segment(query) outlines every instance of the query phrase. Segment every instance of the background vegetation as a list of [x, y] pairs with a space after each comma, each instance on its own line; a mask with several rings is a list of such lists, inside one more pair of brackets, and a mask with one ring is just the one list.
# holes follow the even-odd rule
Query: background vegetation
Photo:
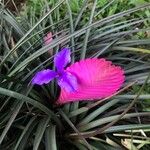
[[[150, 50], [148, 49], [150, 44], [150, 31], [149, 27], [150, 23], [150, 4], [148, 0], [134, 0], [130, 1], [122, 0], [77, 0], [29, 0], [23, 7], [20, 13], [7, 10], [5, 5], [1, 2], [0, 13], [0, 30], [1, 34], [0, 47], [0, 116], [0, 149], [5, 150], [21, 150], [25, 149], [44, 150], [64, 150], [68, 149], [75, 150], [84, 150], [88, 149], [92, 150], [119, 149], [148, 150], [150, 147], [150, 116], [150, 81], [149, 77], [150, 69]], [[35, 72], [44, 68], [53, 67], [53, 55], [63, 46], [71, 47], [73, 62], [86, 58], [105, 58], [123, 67], [125, 71], [126, 81], [122, 89], [113, 95], [97, 102], [79, 102], [67, 104], [58, 107], [54, 104], [59, 93], [59, 88], [54, 82], [48, 85], [34, 87], [29, 84]], [[49, 32], [53, 32], [53, 41], [48, 45], [43, 45], [43, 37]], [[53, 53], [52, 55], [47, 52], [51, 49]]]

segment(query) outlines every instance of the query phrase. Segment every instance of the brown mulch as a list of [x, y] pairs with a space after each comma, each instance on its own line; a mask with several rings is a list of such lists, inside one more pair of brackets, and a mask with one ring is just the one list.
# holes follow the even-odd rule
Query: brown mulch
[[10, 10], [10, 11], [14, 13], [15, 11], [16, 13], [18, 9], [19, 12], [19, 9], [20, 11], [23, 5], [26, 1], [27, 0], [4, 0], [4, 4], [6, 8]]

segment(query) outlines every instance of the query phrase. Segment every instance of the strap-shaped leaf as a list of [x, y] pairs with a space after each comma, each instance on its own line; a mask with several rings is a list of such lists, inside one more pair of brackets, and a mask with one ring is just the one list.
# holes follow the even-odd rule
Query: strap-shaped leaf
[[42, 119], [39, 121], [39, 122], [35, 135], [35, 137], [33, 145], [33, 150], [38, 150], [38, 148], [40, 144], [44, 133], [50, 120], [50, 117], [46, 117]]

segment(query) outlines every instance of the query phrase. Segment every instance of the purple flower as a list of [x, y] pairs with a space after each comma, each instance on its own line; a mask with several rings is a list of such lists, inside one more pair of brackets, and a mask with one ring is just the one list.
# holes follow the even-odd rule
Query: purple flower
[[48, 69], [43, 70], [36, 73], [32, 80], [32, 84], [36, 84], [40, 85], [49, 83], [51, 81], [55, 78], [56, 78], [59, 86], [69, 92], [72, 92], [77, 90], [77, 80], [75, 76], [68, 71], [64, 69], [67, 65], [67, 64], [71, 62], [70, 51], [68, 48], [64, 48], [54, 56], [54, 64], [56, 68], [56, 71], [55, 71]]

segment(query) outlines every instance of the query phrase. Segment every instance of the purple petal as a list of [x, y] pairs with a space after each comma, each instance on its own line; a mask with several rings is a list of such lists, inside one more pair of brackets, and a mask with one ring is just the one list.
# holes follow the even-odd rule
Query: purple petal
[[41, 71], [37, 73], [36, 73], [32, 80], [32, 84], [36, 84], [41, 85], [45, 83], [46, 84], [50, 82], [52, 80], [57, 76], [57, 73], [49, 69], [46, 69]]
[[54, 63], [56, 67], [58, 72], [61, 72], [64, 68], [64, 66], [65, 68], [67, 64], [70, 63], [71, 59], [70, 54], [70, 49], [68, 48], [63, 48], [62, 50], [55, 55], [54, 59]]
[[62, 74], [58, 79], [58, 84], [62, 89], [63, 87], [66, 91], [70, 92], [73, 92], [77, 90], [77, 78], [75, 76], [68, 72], [63, 72]]

